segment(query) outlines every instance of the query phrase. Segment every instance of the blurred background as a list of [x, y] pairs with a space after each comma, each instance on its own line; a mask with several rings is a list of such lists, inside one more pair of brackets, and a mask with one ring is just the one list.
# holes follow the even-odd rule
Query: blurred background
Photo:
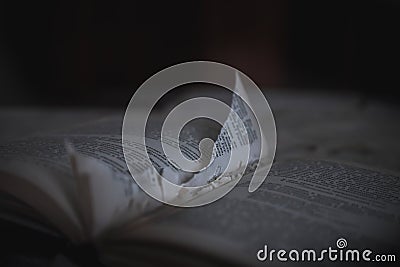
[[221, 62], [239, 69], [249, 75], [261, 88], [277, 90], [284, 88], [299, 90], [337, 90], [344, 94], [351, 91], [366, 98], [377, 98], [397, 104], [396, 94], [399, 88], [399, 49], [400, 3], [394, 0], [341, 1], [297, 1], [293, 0], [265, 1], [218, 2], [209, 0], [173, 2], [169, 1], [105, 1], [81, 0], [77, 1], [9, 1], [1, 3], [0, 14], [0, 104], [8, 106], [125, 106], [136, 88], [153, 74], [170, 65], [193, 60], [208, 60]]

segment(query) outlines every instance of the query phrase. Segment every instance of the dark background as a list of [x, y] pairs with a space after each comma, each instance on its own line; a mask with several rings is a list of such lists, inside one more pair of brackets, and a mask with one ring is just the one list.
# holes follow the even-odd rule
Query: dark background
[[5, 105], [29, 105], [124, 106], [138, 86], [153, 74], [164, 68], [177, 63], [194, 60], [211, 60], [228, 64], [241, 70], [252, 78], [261, 88], [274, 89], [289, 88], [299, 90], [307, 89], [354, 91], [367, 97], [378, 98], [398, 103], [396, 96], [399, 86], [399, 47], [400, 5], [396, 0], [338, 1], [243, 1], [239, 2], [193, 1], [172, 2], [168, 1], [81, 1], [10, 1], [1, 3], [0, 12], [0, 104]]

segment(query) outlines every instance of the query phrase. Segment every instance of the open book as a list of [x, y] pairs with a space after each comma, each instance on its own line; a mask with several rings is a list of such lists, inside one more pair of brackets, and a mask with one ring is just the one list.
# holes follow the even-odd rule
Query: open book
[[[138, 264], [149, 265], [166, 262], [182, 264], [215, 265], [222, 264], [251, 264], [257, 262], [256, 253], [266, 244], [271, 247], [282, 248], [327, 247], [333, 245], [337, 238], [345, 236], [351, 246], [387, 248], [397, 248], [395, 241], [399, 240], [400, 206], [400, 177], [346, 164], [314, 160], [295, 160], [275, 163], [267, 179], [258, 191], [248, 194], [248, 181], [245, 176], [229, 194], [212, 204], [196, 208], [175, 208], [161, 204], [147, 196], [136, 186], [127, 170], [122, 153], [120, 135], [108, 132], [121, 124], [120, 119], [106, 119], [82, 127], [75, 133], [65, 133], [37, 136], [14, 142], [1, 148], [1, 217], [41, 232], [45, 235], [60, 235], [73, 244], [90, 243], [96, 248], [100, 262], [112, 266]], [[74, 146], [70, 149], [65, 146], [65, 139]]]
[[[400, 234], [400, 177], [363, 167], [334, 162], [300, 159], [274, 163], [266, 180], [256, 192], [248, 193], [252, 168], [246, 168], [244, 176], [231, 192], [221, 199], [208, 205], [195, 208], [177, 208], [162, 204], [145, 194], [133, 180], [127, 168], [122, 149], [121, 131], [122, 119], [118, 118], [107, 118], [67, 130], [33, 136], [0, 147], [0, 215], [2, 219], [47, 235], [56, 236], [78, 248], [82, 244], [89, 244], [95, 249], [99, 262], [108, 266], [151, 266], [167, 263], [179, 265], [248, 265], [265, 263], [257, 260], [257, 253], [266, 246], [276, 249], [326, 248], [335, 245], [337, 238], [346, 238], [351, 248], [373, 248], [384, 253], [397, 253]], [[219, 165], [210, 172], [184, 178], [155, 154], [154, 163], [162, 167], [158, 171], [168, 174], [174, 183], [189, 184], [211, 184], [211, 190], [199, 194], [196, 198], [207, 197], [211, 194], [217, 194], [231, 183], [237, 182], [233, 176], [218, 182], [212, 179]], [[190, 154], [200, 153], [188, 141], [183, 150]], [[205, 133], [216, 132], [218, 142], [221, 132], [207, 128]], [[198, 132], [189, 130], [182, 136], [195, 136]], [[223, 153], [219, 153], [216, 162], [225, 162]]]

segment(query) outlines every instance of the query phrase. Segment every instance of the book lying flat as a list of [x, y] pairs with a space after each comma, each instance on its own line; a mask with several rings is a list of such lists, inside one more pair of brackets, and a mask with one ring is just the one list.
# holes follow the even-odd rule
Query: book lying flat
[[[258, 190], [252, 193], [248, 192], [250, 172], [246, 174], [231, 192], [216, 202], [198, 208], [178, 208], [162, 204], [148, 196], [136, 185], [127, 168], [122, 151], [121, 136], [115, 129], [120, 129], [121, 118], [109, 118], [84, 125], [75, 129], [32, 136], [0, 147], [1, 162], [0, 187], [2, 194], [0, 199], [1, 219], [31, 228], [45, 236], [55, 235], [77, 247], [81, 244], [89, 244], [95, 249], [99, 262], [111, 266], [152, 266], [162, 264], [190, 265], [199, 266], [265, 264], [257, 260], [257, 252], [265, 246], [276, 249], [326, 248], [335, 245], [338, 238], [346, 238], [350, 248], [373, 248], [384, 252], [398, 253], [400, 214], [400, 180], [399, 176], [348, 164], [316, 160], [297, 159], [274, 163], [266, 180]], [[216, 194], [222, 189], [217, 187], [209, 193]]]
[[[144, 146], [124, 137], [121, 118], [107, 118], [73, 128], [35, 135], [0, 146], [0, 216], [3, 220], [32, 229], [46, 237], [55, 236], [79, 250], [83, 247], [90, 247], [95, 253], [95, 262], [110, 266], [155, 266], [163, 264], [194, 266], [247, 265], [263, 264], [268, 255], [266, 251], [313, 249], [320, 250], [345, 244], [351, 248], [368, 249], [383, 253], [397, 253], [400, 234], [400, 180], [399, 176], [348, 164], [318, 160], [297, 159], [275, 163], [271, 166], [275, 150], [275, 129], [272, 114], [264, 114], [264, 120], [269, 124], [270, 136], [257, 130], [257, 120], [237, 96], [233, 93], [230, 111], [223, 126], [215, 128], [204, 125], [191, 126], [181, 131], [179, 140], [160, 135], [160, 127], [165, 119], [161, 117], [147, 121], [150, 129]], [[145, 193], [136, 182], [138, 175], [145, 177], [144, 181], [168, 203], [172, 200], [185, 206], [195, 203], [205, 203], [207, 199], [214, 199], [233, 185], [233, 189], [221, 199], [204, 206], [192, 208], [173, 207], [157, 201]], [[188, 174], [182, 171], [162, 151], [168, 145], [180, 151], [187, 159], [198, 160], [199, 171]], [[215, 144], [200, 152], [198, 146], [203, 137], [215, 136]], [[167, 187], [170, 182], [185, 187], [177, 194], [171, 194]], [[264, 176], [253, 182], [258, 170], [269, 175], [263, 183]], [[236, 91], [244, 88], [236, 74]], [[260, 149], [263, 139], [268, 136], [265, 150]], [[245, 151], [249, 152], [245, 165], [241, 156]], [[244, 129], [238, 128], [238, 120], [244, 122]], [[201, 190], [183, 190], [192, 187], [200, 186]], [[156, 171], [149, 171], [149, 164], [155, 167]], [[149, 162], [142, 161], [148, 152]], [[272, 254], [268, 260], [274, 262]], [[161, 175], [167, 179], [160, 180]]]

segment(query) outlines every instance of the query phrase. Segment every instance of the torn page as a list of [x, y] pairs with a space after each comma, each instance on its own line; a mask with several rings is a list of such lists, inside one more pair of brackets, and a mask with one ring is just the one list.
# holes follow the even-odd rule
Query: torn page
[[[187, 200], [200, 194], [239, 178], [246, 172], [251, 171], [259, 161], [260, 155], [261, 137], [259, 128], [254, 115], [246, 103], [239, 95], [246, 97], [245, 90], [238, 74], [236, 74], [235, 87], [231, 105], [231, 111], [223, 125], [212, 150], [205, 153], [211, 153], [211, 162], [206, 168], [196, 173], [186, 173], [181, 171], [168, 161], [168, 160], [162, 152], [162, 147], [156, 140], [146, 139], [147, 151], [152, 162], [158, 173], [151, 171], [146, 172], [147, 178], [146, 182], [162, 195], [164, 200], [175, 198], [181, 198]], [[170, 182], [178, 185], [182, 185], [186, 187], [203, 187], [196, 190], [187, 190], [183, 189], [178, 195], [166, 195], [171, 191], [167, 189], [171, 184], [162, 180], [160, 174]], [[190, 152], [194, 154], [199, 153], [188, 139], [179, 143], [181, 150]], [[172, 145], [174, 140], [168, 140], [168, 138], [163, 138], [162, 142], [167, 142], [167, 145]], [[144, 168], [137, 175], [143, 175], [147, 166], [141, 166]], [[137, 153], [137, 157], [142, 155], [130, 147], [133, 153]], [[137, 160], [134, 164], [138, 164]], [[134, 169], [138, 169], [137, 165]]]
[[[236, 71], [235, 88], [232, 98], [231, 109], [232, 110], [224, 124], [214, 146], [212, 154], [212, 164], [204, 171], [194, 175], [194, 177], [184, 185], [191, 186], [199, 186], [212, 181], [217, 177], [219, 177], [224, 171], [231, 174], [231, 179], [233, 174], [243, 171], [242, 168], [245, 168], [249, 171], [253, 168], [251, 167], [247, 168], [247, 163], [251, 166], [258, 162], [260, 155], [261, 137], [259, 128], [255, 117], [250, 109], [245, 102], [240, 98], [239, 94], [246, 97], [247, 95], [239, 75]], [[245, 148], [249, 148], [248, 162], [246, 163], [239, 161], [229, 167], [231, 168], [226, 170], [227, 163], [230, 159], [230, 154], [237, 155], [243, 153]], [[239, 128], [239, 120], [244, 124], [245, 129]], [[231, 141], [228, 137], [228, 131], [232, 139]], [[238, 116], [234, 116], [235, 112]]]

